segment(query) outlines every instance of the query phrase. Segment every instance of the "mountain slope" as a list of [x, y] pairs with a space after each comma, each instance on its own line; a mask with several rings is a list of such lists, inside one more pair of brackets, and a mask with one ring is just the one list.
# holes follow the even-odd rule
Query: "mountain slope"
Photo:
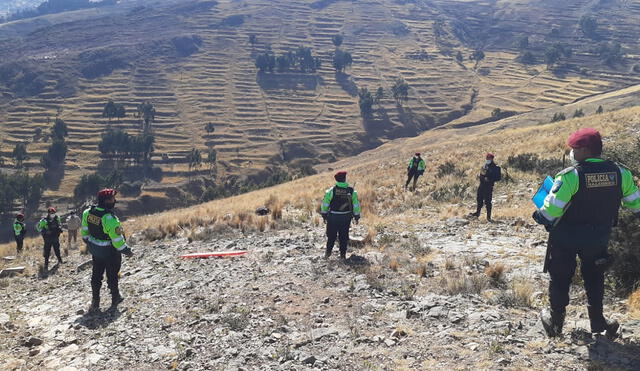
[[[140, 121], [131, 114], [138, 104], [149, 99], [158, 111], [153, 127], [157, 138], [154, 164], [163, 168], [165, 184], [183, 180], [189, 171], [185, 157], [192, 147], [218, 150], [219, 178], [240, 174], [261, 181], [268, 175], [267, 167], [298, 168], [319, 162], [327, 162], [369, 149], [398, 136], [412, 136], [424, 130], [453, 120], [453, 124], [486, 120], [497, 107], [508, 114], [570, 103], [583, 97], [636, 83], [638, 75], [630, 71], [637, 61], [637, 44], [632, 37], [640, 32], [635, 20], [640, 11], [633, 3], [605, 3], [597, 6], [582, 0], [568, 2], [389, 1], [286, 1], [205, 1], [141, 3], [124, 2], [116, 6], [44, 17], [0, 26], [0, 33], [6, 36], [0, 44], [3, 68], [12, 76], [37, 76], [34, 81], [6, 77], [1, 87], [4, 105], [0, 112], [5, 157], [16, 142], [29, 141], [30, 167], [38, 168], [38, 157], [49, 145], [32, 137], [37, 127], [47, 132], [50, 120], [58, 114], [70, 125], [70, 149], [62, 184], [48, 195], [66, 197], [81, 175], [98, 167], [97, 141], [110, 122], [101, 116], [103, 105], [110, 99], [126, 105], [128, 116], [109, 125], [136, 133]], [[317, 74], [288, 73], [257, 75], [253, 57], [269, 49], [278, 54], [302, 45], [312, 47], [323, 63]], [[375, 109], [374, 118], [362, 123], [355, 90], [364, 86], [373, 91], [382, 86], [388, 94]], [[346, 38], [341, 48], [352, 53], [355, 63], [346, 75], [336, 75], [331, 67], [332, 35], [343, 34]], [[601, 41], [620, 41], [627, 55], [623, 62], [607, 67], [592, 50]], [[558, 42], [573, 49], [573, 55], [548, 71], [541, 60], [546, 48]], [[399, 76], [410, 85], [410, 100], [398, 108], [388, 91]], [[591, 13], [598, 17], [598, 41], [585, 37], [578, 27], [580, 17]], [[537, 64], [523, 65], [515, 60], [520, 52], [514, 45], [519, 37], [529, 36], [529, 51], [537, 56]], [[184, 54], [179, 41], [196, 36], [203, 43]], [[474, 49], [484, 49], [485, 59], [476, 63], [468, 59]], [[209, 136], [203, 127], [211, 121], [216, 131]], [[552, 38], [546, 34], [552, 27], [559, 30]], [[250, 46], [249, 35], [256, 35], [257, 43]], [[464, 58], [460, 64], [455, 57], [459, 50]]]

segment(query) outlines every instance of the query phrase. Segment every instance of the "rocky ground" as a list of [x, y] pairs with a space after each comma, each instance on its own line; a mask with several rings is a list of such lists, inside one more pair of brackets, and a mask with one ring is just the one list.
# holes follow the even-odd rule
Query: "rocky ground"
[[[452, 219], [431, 224], [396, 227], [399, 233], [380, 227], [373, 244], [354, 247], [347, 262], [322, 258], [323, 230], [299, 223], [277, 231], [242, 233], [225, 228], [211, 229], [212, 238], [190, 242], [188, 238], [135, 243], [135, 256], [123, 262], [121, 289], [126, 299], [116, 311], [107, 310], [108, 300], [103, 300], [102, 313], [86, 314], [90, 299], [89, 276], [91, 267], [77, 268], [88, 257], [73, 250], [67, 260], [46, 278], [28, 275], [2, 279], [0, 318], [0, 370], [27, 369], [185, 369], [201, 370], [334, 369], [351, 370], [382, 369], [609, 369], [640, 370], [640, 322], [627, 318], [622, 300], [608, 299], [607, 312], [624, 323], [621, 340], [592, 339], [588, 332], [584, 295], [579, 286], [574, 287], [564, 338], [550, 341], [543, 335], [537, 312], [545, 305], [547, 276], [541, 273], [544, 234], [537, 228], [522, 222], [504, 221], [493, 223]], [[246, 255], [234, 258], [185, 260], [178, 257], [181, 253], [214, 250], [249, 250]], [[365, 226], [353, 227], [356, 235], [365, 235]], [[109, 298], [105, 286], [102, 297]]]

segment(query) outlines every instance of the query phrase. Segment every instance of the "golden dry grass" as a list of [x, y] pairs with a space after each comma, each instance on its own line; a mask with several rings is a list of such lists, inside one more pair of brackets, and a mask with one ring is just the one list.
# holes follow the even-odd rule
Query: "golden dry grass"
[[640, 289], [638, 289], [630, 295], [628, 301], [627, 306], [630, 314], [633, 318], [640, 319]]

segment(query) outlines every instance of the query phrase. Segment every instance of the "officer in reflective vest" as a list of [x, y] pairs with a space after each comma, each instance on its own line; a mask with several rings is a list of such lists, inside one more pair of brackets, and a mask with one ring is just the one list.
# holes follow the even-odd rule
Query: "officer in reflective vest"
[[26, 232], [26, 227], [24, 221], [24, 214], [20, 213], [16, 215], [16, 218], [13, 225], [14, 237], [16, 241], [17, 247], [17, 254], [20, 254], [23, 248], [23, 243]]
[[406, 189], [413, 178], [413, 185], [412, 190], [415, 190], [417, 182], [419, 176], [423, 175], [426, 167], [425, 162], [421, 157], [420, 153], [416, 152], [412, 158], [411, 158], [407, 167], [407, 175], [408, 177], [404, 188]]
[[93, 266], [91, 279], [92, 295], [91, 312], [99, 310], [100, 300], [100, 292], [103, 276], [106, 272], [108, 286], [112, 296], [111, 308], [115, 308], [118, 304], [124, 300], [119, 291], [118, 278], [122, 260], [121, 254], [131, 257], [133, 253], [126, 243], [125, 237], [119, 220], [113, 211], [116, 201], [115, 197], [118, 191], [111, 189], [104, 189], [98, 192], [98, 205], [90, 207], [83, 212], [81, 233], [83, 239], [92, 255]]
[[577, 131], [570, 136], [568, 141], [574, 166], [564, 170], [556, 176], [554, 186], [545, 200], [542, 208], [534, 213], [533, 217], [539, 224], [543, 224], [549, 232], [548, 249], [548, 260], [545, 265], [550, 275], [549, 290], [550, 310], [542, 310], [541, 317], [543, 326], [548, 336], [553, 337], [561, 335], [565, 316], [565, 309], [569, 302], [569, 289], [576, 267], [576, 255], [580, 257], [582, 275], [587, 297], [591, 331], [612, 338], [616, 336], [619, 326], [618, 322], [606, 320], [603, 314], [604, 272], [610, 260], [607, 249], [612, 227], [616, 224], [620, 205], [624, 206], [640, 217], [640, 193], [630, 171], [621, 165], [600, 158], [602, 151], [602, 140], [599, 132], [593, 129], [586, 128]]
[[336, 185], [327, 190], [321, 204], [321, 214], [326, 224], [327, 243], [325, 254], [325, 259], [330, 256], [337, 237], [339, 240], [340, 258], [345, 260], [349, 236], [349, 231], [351, 220], [354, 219], [358, 224], [360, 217], [361, 207], [358, 198], [357, 193], [346, 181], [347, 171], [340, 171], [335, 174]]
[[47, 216], [40, 220], [36, 227], [37, 231], [42, 234], [44, 245], [43, 249], [44, 265], [44, 269], [45, 273], [48, 272], [48, 267], [51, 250], [53, 248], [59, 264], [64, 263], [61, 257], [59, 237], [62, 232], [62, 224], [60, 218], [57, 214], [57, 210], [53, 207], [49, 207]]

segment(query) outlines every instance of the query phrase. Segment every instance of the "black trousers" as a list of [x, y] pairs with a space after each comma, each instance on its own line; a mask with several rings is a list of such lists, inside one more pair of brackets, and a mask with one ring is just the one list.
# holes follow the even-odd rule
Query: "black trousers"
[[93, 264], [91, 280], [92, 294], [93, 299], [99, 300], [103, 277], [106, 271], [107, 280], [107, 284], [113, 298], [119, 296], [118, 275], [121, 268], [122, 259], [121, 254], [111, 246], [94, 246], [95, 248], [104, 249], [110, 249], [104, 254], [96, 255], [92, 255], [92, 260]]
[[479, 214], [482, 208], [483, 204], [486, 206], [487, 214], [490, 215], [491, 213], [492, 205], [493, 185], [489, 185], [484, 183], [480, 183], [477, 192], [477, 209], [476, 214]]
[[420, 172], [416, 171], [409, 171], [407, 180], [405, 185], [405, 189], [409, 185], [412, 179], [413, 179], [413, 184], [415, 188], [415, 186], [420, 175], [421, 175]]
[[349, 232], [352, 215], [350, 214], [334, 214], [328, 213], [326, 230], [327, 238], [327, 243], [326, 248], [328, 253], [330, 254], [337, 239], [339, 240], [339, 246], [341, 257], [346, 255], [349, 238]]
[[17, 253], [19, 254], [23, 250], [23, 246], [24, 238], [23, 236], [17, 236], [15, 237], [17, 248]]
[[580, 258], [581, 270], [588, 303], [588, 312], [593, 333], [604, 331], [606, 322], [603, 313], [604, 279], [604, 270], [596, 265], [597, 260], [608, 257], [607, 249], [611, 228], [607, 227], [564, 226], [560, 225], [551, 231], [549, 241], [550, 255], [548, 269], [550, 275], [549, 290], [550, 305], [553, 312], [563, 315], [570, 299], [569, 294], [570, 287], [577, 265], [576, 256]]
[[44, 236], [44, 249], [43, 254], [45, 262], [45, 265], [48, 265], [49, 260], [51, 252], [51, 248], [53, 247], [54, 252], [59, 262], [62, 262], [60, 251], [60, 247], [59, 236], [53, 235], [55, 236]]

